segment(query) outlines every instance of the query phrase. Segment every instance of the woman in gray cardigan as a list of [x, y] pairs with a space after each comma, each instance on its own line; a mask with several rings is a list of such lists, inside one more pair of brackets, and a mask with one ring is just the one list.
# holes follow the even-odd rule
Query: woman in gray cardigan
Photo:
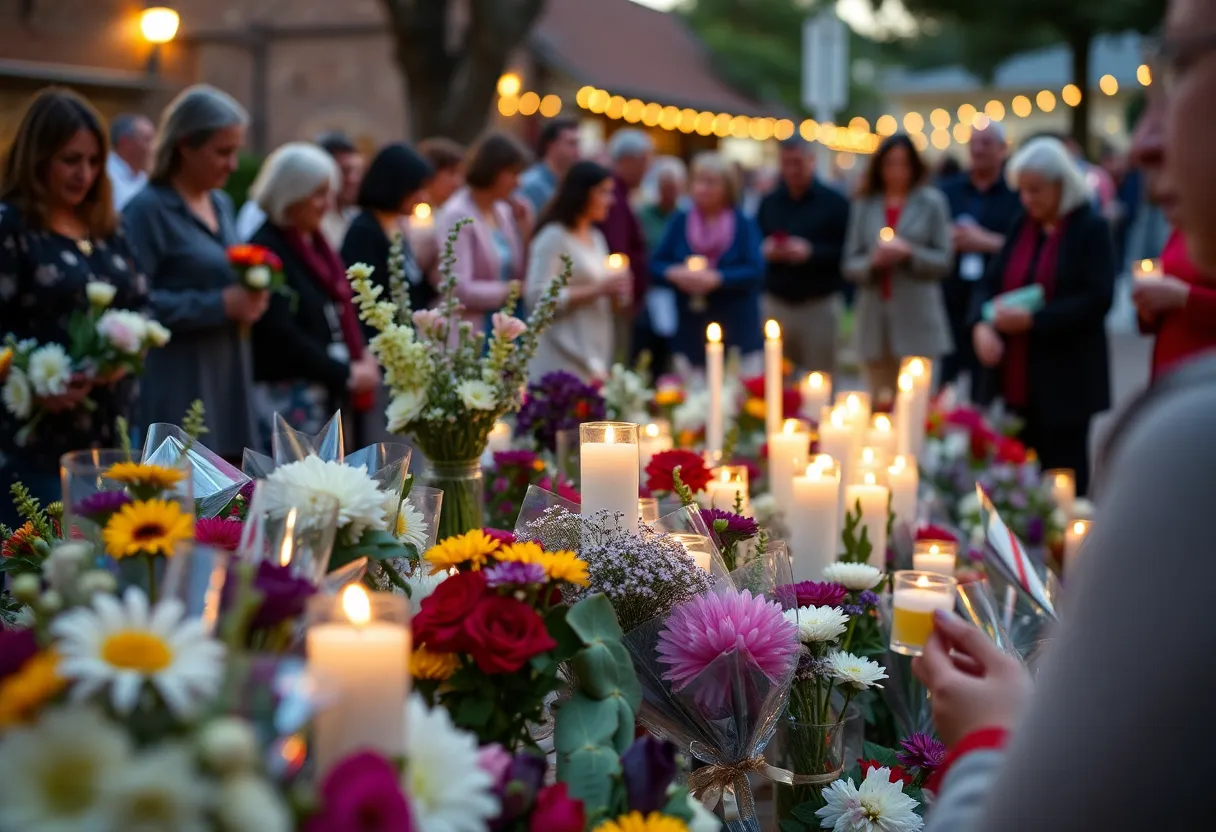
[[869, 389], [876, 402], [891, 402], [894, 397], [901, 358], [911, 356], [936, 358], [954, 349], [940, 284], [949, 273], [952, 265], [951, 216], [946, 198], [926, 183], [929, 171], [908, 136], [899, 134], [885, 140], [874, 155], [851, 211], [842, 265], [845, 277], [859, 285], [855, 315], [856, 344]]
[[183, 91], [166, 109], [159, 129], [151, 181], [124, 208], [124, 223], [142, 271], [148, 274], [155, 317], [171, 329], [174, 336], [168, 346], [149, 355], [141, 400], [143, 423], [178, 423], [194, 399], [201, 399], [207, 412], [208, 446], [224, 457], [239, 460], [245, 447], [259, 447], [251, 399], [252, 359], [247, 332], [268, 308], [268, 292], [245, 290], [228, 260], [228, 247], [239, 242], [230, 199], [220, 189], [235, 168], [247, 117], [240, 105], [228, 95], [211, 87], [196, 86]]

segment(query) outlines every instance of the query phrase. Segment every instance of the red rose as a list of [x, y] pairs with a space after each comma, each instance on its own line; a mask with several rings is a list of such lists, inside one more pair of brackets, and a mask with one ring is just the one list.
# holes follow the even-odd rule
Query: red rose
[[489, 596], [483, 598], [463, 620], [465, 652], [470, 653], [480, 670], [488, 674], [512, 673], [520, 669], [532, 657], [555, 648], [558, 643], [548, 634], [541, 616], [529, 605], [510, 597]]
[[742, 384], [749, 397], [761, 399], [765, 398], [765, 379], [762, 375], [742, 380]]
[[460, 572], [441, 582], [430, 596], [422, 601], [418, 615], [413, 620], [413, 629], [416, 641], [436, 652], [468, 652], [468, 641], [463, 624], [487, 591], [486, 580], [481, 572]]
[[798, 418], [802, 407], [802, 393], [796, 388], [785, 388], [782, 392], [782, 399], [783, 419], [789, 419]]
[[997, 462], [1019, 465], [1026, 463], [1026, 447], [1019, 441], [1010, 437], [1002, 437], [997, 441], [996, 454]]
[[569, 797], [567, 791], [567, 784], [563, 782], [545, 787], [538, 792], [534, 808], [529, 823], [529, 832], [582, 832], [586, 822], [583, 802]]
[[982, 461], [987, 459], [992, 446], [997, 437], [992, 432], [985, 428], [981, 427], [972, 431], [970, 435], [970, 451], [973, 460]]
[[652, 492], [670, 492], [674, 490], [673, 472], [679, 466], [681, 481], [695, 493], [705, 489], [712, 477], [701, 456], [693, 452], [679, 449], [657, 453], [651, 459], [646, 468], [647, 479], [646, 486]]

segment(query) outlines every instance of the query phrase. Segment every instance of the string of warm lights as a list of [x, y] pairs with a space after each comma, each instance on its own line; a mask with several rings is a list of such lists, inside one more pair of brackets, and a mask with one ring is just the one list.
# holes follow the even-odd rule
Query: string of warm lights
[[[804, 140], [818, 142], [837, 152], [872, 154], [884, 138], [897, 133], [902, 121], [889, 113], [875, 120], [872, 133], [869, 120], [857, 115], [845, 127], [804, 118], [799, 124], [788, 118], [742, 116], [664, 105], [635, 98], [629, 99], [592, 86], [583, 86], [574, 99], [580, 108], [615, 120], [689, 134], [707, 136], [784, 140], [798, 133]], [[953, 115], [943, 107], [932, 110], [927, 118], [917, 111], [904, 114], [902, 126], [920, 151], [932, 146], [943, 151], [953, 142], [964, 144], [969, 141], [972, 131], [1009, 117], [1028, 118], [1036, 107], [1044, 113], [1052, 113], [1058, 104], [1055, 92], [1044, 88], [1032, 99], [1026, 95], [1017, 95], [1007, 105], [999, 99], [991, 99], [981, 109], [970, 103], [962, 104]], [[537, 114], [550, 118], [560, 113], [564, 102], [557, 95], [523, 91], [521, 76], [509, 72], [498, 79], [498, 111], [505, 116]], [[1057, 98], [1067, 107], [1077, 107], [1084, 96], [1079, 86], [1067, 84]], [[1098, 89], [1109, 97], [1119, 92], [1118, 80], [1108, 73], [1099, 79]], [[1151, 70], [1146, 64], [1137, 69], [1137, 82], [1145, 87], [1152, 83]]]

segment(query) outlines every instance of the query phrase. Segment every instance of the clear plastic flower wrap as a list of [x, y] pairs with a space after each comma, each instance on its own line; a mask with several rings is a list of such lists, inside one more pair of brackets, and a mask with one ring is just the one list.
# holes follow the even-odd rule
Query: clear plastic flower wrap
[[219, 517], [252, 478], [227, 462], [204, 445], [194, 440], [179, 426], [163, 423], [155, 423], [150, 426], [144, 443], [142, 460], [144, 464], [171, 466], [184, 454], [190, 463], [192, 490], [197, 518], [210, 518]]

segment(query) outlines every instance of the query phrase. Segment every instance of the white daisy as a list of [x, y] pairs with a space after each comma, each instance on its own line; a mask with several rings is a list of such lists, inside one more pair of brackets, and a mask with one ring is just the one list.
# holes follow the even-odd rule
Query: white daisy
[[919, 832], [923, 827], [923, 821], [914, 811], [917, 801], [903, 793], [901, 782], [890, 783], [890, 768], [870, 769], [859, 790], [851, 780], [837, 780], [825, 789], [822, 795], [827, 804], [815, 812], [821, 820], [821, 827], [835, 832]]
[[[423, 554], [428, 547], [429, 539], [429, 530], [428, 525], [421, 511], [414, 506], [407, 500], [401, 502], [394, 530], [394, 536], [403, 542], [412, 545], [419, 554]], [[390, 497], [388, 509], [391, 513], [393, 503], [397, 502], [396, 498]]]
[[368, 475], [366, 466], [353, 467], [311, 455], [302, 460], [278, 467], [268, 476], [266, 480], [331, 495], [338, 500], [339, 508], [337, 524], [346, 541], [352, 544], [358, 541], [366, 529], [385, 530], [388, 522], [384, 507], [385, 495]]
[[493, 792], [495, 778], [478, 766], [478, 743], [475, 735], [455, 728], [446, 709], [439, 707], [428, 709], [421, 697], [414, 693], [407, 705], [406, 769], [403, 778], [404, 791], [408, 794], [415, 821], [422, 832], [482, 832], [499, 811], [499, 801]]
[[21, 420], [28, 419], [32, 411], [33, 403], [33, 392], [26, 374], [16, 367], [12, 367], [0, 393], [4, 404], [9, 413]]
[[847, 628], [849, 618], [840, 607], [813, 607], [808, 606], [784, 611], [785, 618], [798, 626], [799, 641], [805, 644], [832, 642], [841, 636]]
[[183, 745], [167, 745], [144, 752], [107, 778], [102, 790], [102, 801], [111, 829], [136, 830], [173, 830], [177, 832], [205, 832], [208, 828], [203, 815], [208, 797], [204, 782], [193, 764], [192, 754]]
[[71, 693], [78, 702], [109, 686], [112, 705], [119, 714], [129, 714], [137, 704], [144, 682], [150, 682], [175, 716], [190, 716], [199, 704], [215, 694], [222, 680], [224, 645], [207, 637], [200, 619], [184, 620], [185, 607], [178, 599], [168, 598], [149, 609], [147, 596], [138, 587], [128, 587], [121, 601], [112, 595], [95, 595], [91, 607], [78, 607], [56, 618], [50, 627], [61, 661], [58, 672], [74, 683]]
[[888, 678], [884, 667], [871, 660], [843, 651], [838, 651], [829, 655], [827, 659], [831, 675], [856, 692], [867, 690], [873, 687], [883, 688], [878, 682]]
[[171, 331], [155, 320], [149, 320], [146, 324], [146, 329], [147, 339], [150, 345], [154, 347], [163, 347], [171, 340]]
[[48, 343], [33, 351], [29, 358], [28, 375], [36, 394], [40, 396], [60, 395], [65, 392], [72, 371], [70, 359], [62, 345], [55, 343]]
[[879, 584], [883, 573], [877, 568], [864, 563], [849, 563], [837, 562], [824, 567], [823, 576], [826, 581], [840, 584], [852, 591], [862, 591], [871, 589]]
[[0, 829], [12, 830], [55, 829], [107, 829], [100, 800], [105, 780], [127, 763], [131, 753], [130, 740], [127, 733], [105, 719], [93, 708], [68, 707], [45, 712], [35, 724], [6, 731], [0, 740], [0, 769], [5, 773], [0, 779]]
[[472, 379], [467, 379], [457, 384], [456, 391], [467, 409], [474, 410], [481, 410], [486, 411], [493, 410], [498, 403], [493, 389], [490, 384], [480, 380]]
[[100, 308], [108, 307], [113, 301], [117, 290], [115, 286], [99, 281], [91, 281], [86, 284], [86, 296], [89, 302], [94, 306]]
[[425, 391], [419, 390], [406, 390], [395, 395], [387, 406], [385, 415], [388, 423], [387, 429], [394, 433], [403, 431], [408, 424], [417, 419], [427, 404], [427, 399]]

